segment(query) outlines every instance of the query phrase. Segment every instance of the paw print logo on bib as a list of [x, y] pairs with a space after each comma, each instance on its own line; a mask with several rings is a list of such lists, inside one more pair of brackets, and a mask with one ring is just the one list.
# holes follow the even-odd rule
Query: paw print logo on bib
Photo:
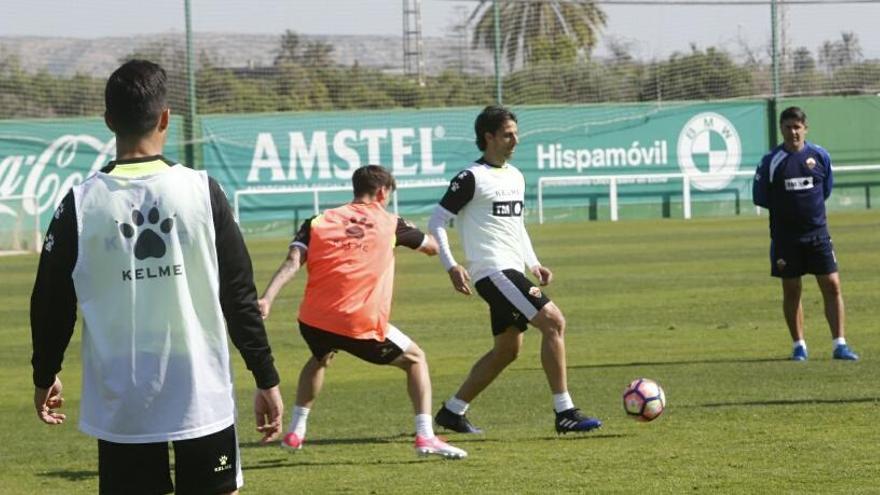
[[160, 211], [154, 204], [147, 212], [146, 217], [139, 209], [134, 208], [131, 213], [131, 223], [119, 223], [120, 232], [127, 239], [136, 238], [134, 245], [134, 255], [139, 260], [144, 260], [150, 258], [162, 258], [166, 252], [166, 241], [163, 236], [167, 238], [173, 227], [175, 220], [170, 216], [160, 221]]

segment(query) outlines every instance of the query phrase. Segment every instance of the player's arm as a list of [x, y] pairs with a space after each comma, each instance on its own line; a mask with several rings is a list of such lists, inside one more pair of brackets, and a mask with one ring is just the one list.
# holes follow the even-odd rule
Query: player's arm
[[222, 189], [214, 180], [210, 178], [211, 200], [216, 237], [216, 247], [218, 259], [221, 306], [233, 344], [238, 348], [248, 368], [253, 374], [258, 387], [262, 389], [269, 389], [280, 382], [265, 329], [257, 303], [257, 294], [253, 279], [253, 269], [248, 251]]
[[825, 179], [823, 183], [823, 191], [824, 199], [827, 200], [830, 196], [832, 191], [833, 185], [832, 162], [830, 155], [824, 148], [819, 148], [820, 154], [825, 166]]
[[475, 177], [471, 172], [466, 170], [456, 175], [452, 180], [449, 187], [440, 202], [436, 207], [429, 221], [428, 227], [429, 231], [436, 240], [438, 247], [438, 252], [441, 262], [449, 275], [454, 288], [458, 291], [468, 295], [472, 294], [468, 283], [470, 278], [465, 268], [458, 264], [454, 258], [450, 246], [446, 229], [447, 224], [473, 199], [476, 187]]
[[72, 191], [67, 194], [59, 205], [47, 231], [31, 298], [30, 315], [33, 350], [32, 354], [33, 380], [35, 388], [34, 403], [38, 417], [47, 424], [61, 424], [66, 416], [53, 410], [62, 406], [61, 382], [56, 375], [61, 371], [64, 354], [72, 336], [76, 319], [76, 306], [77, 300], [72, 275], [78, 254], [78, 234], [74, 199]]
[[770, 180], [769, 173], [769, 161], [768, 157], [764, 157], [758, 167], [753, 182], [752, 193], [753, 203], [757, 206], [763, 207], [769, 209]]
[[278, 268], [263, 293], [259, 300], [259, 306], [261, 314], [264, 319], [268, 317], [271, 311], [271, 307], [282, 288], [292, 280], [301, 267], [306, 261], [310, 234], [311, 224], [313, 217], [304, 221], [299, 230], [290, 244], [287, 255]]
[[249, 254], [224, 193], [217, 182], [209, 178], [210, 199], [215, 231], [215, 245], [217, 253], [220, 296], [220, 302], [230, 337], [254, 377], [257, 388], [254, 398], [254, 410], [257, 431], [262, 435], [264, 443], [275, 440], [282, 431], [283, 405], [279, 386], [280, 380], [257, 303], [257, 294], [253, 279], [253, 270]]
[[424, 233], [412, 223], [402, 218], [398, 218], [398, 221], [395, 234], [395, 246], [404, 246], [430, 256], [438, 254], [439, 248], [435, 238], [429, 234]]
[[424, 240], [417, 250], [429, 256], [436, 256], [439, 252], [439, 245], [436, 240], [433, 236], [429, 234], [425, 234]]
[[553, 274], [548, 268], [542, 266], [536, 255], [524, 222], [521, 223], [521, 234], [520, 239], [523, 255], [526, 265], [531, 273], [538, 279], [540, 285], [545, 286], [549, 284], [552, 280]]

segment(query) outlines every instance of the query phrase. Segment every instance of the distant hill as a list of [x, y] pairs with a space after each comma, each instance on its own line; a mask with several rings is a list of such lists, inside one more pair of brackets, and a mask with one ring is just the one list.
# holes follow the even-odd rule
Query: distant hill
[[[80, 73], [104, 77], [115, 69], [120, 59], [139, 50], [160, 46], [184, 52], [184, 34], [176, 31], [163, 34], [105, 37], [89, 39], [60, 37], [0, 36], [0, 60], [11, 53], [17, 55], [26, 71], [33, 72], [44, 70], [54, 75], [68, 76]], [[194, 38], [196, 53], [208, 56], [214, 64], [225, 67], [270, 66], [278, 49], [280, 35], [224, 33], [196, 33]], [[332, 56], [337, 64], [347, 66], [355, 64], [388, 72], [402, 72], [403, 62], [402, 38], [393, 36], [336, 36], [300, 35], [301, 43], [319, 41], [331, 44], [334, 48]], [[493, 67], [491, 53], [462, 48], [462, 41], [450, 38], [425, 38], [424, 42], [427, 73], [436, 74], [447, 68], [461, 69], [469, 73], [491, 72]]]

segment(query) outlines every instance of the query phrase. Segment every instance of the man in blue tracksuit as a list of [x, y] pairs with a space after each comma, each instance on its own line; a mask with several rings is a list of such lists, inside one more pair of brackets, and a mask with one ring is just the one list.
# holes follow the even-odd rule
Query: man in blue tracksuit
[[808, 130], [806, 114], [799, 107], [789, 107], [780, 114], [780, 128], [784, 141], [763, 157], [757, 170], [753, 185], [753, 202], [769, 210], [771, 242], [771, 275], [782, 279], [784, 316], [793, 341], [792, 360], [803, 361], [807, 359], [807, 348], [804, 337], [803, 309], [801, 304], [802, 276], [808, 272], [815, 275], [823, 297], [825, 313], [833, 339], [833, 358], [856, 361], [859, 357], [845, 344], [845, 315], [837, 263], [826, 221], [825, 200], [830, 196], [833, 184], [831, 157], [823, 147], [804, 141]]

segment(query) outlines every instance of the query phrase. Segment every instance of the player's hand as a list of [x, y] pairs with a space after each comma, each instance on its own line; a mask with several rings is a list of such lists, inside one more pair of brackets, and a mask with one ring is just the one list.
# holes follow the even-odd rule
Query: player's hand
[[269, 389], [258, 389], [255, 394], [254, 401], [254, 409], [256, 420], [256, 430], [263, 435], [261, 443], [265, 444], [276, 440], [279, 436], [282, 430], [282, 421], [284, 408], [279, 386], [277, 385]]
[[59, 378], [56, 376], [54, 383], [47, 389], [35, 387], [34, 400], [35, 407], [38, 418], [43, 422], [50, 425], [55, 425], [62, 424], [67, 416], [54, 410], [62, 407], [64, 400], [61, 395], [62, 391], [62, 384]]
[[453, 286], [457, 291], [467, 295], [473, 294], [469, 285], [470, 277], [466, 269], [460, 265], [457, 265], [449, 269], [448, 273]]
[[262, 319], [267, 319], [270, 313], [272, 304], [271, 302], [264, 298], [260, 298], [258, 301], [258, 305]]
[[553, 276], [552, 271], [545, 267], [538, 265], [539, 266], [532, 267], [531, 271], [538, 280], [541, 286], [546, 286], [551, 283]]

